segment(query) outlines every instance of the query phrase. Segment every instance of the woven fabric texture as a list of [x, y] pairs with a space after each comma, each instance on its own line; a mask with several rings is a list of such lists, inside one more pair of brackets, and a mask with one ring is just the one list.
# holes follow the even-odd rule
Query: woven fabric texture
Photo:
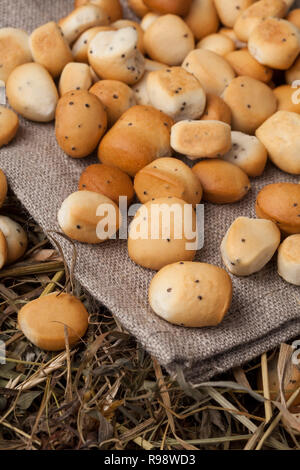
[[[207, 380], [214, 375], [249, 360], [263, 352], [300, 333], [300, 289], [282, 281], [276, 271], [276, 260], [271, 261], [260, 273], [246, 278], [232, 277], [234, 293], [233, 302], [229, 313], [219, 327], [198, 329], [187, 329], [170, 325], [156, 316], [148, 306], [147, 295], [149, 283], [154, 273], [135, 265], [128, 257], [126, 241], [109, 241], [97, 246], [76, 244], [78, 255], [76, 278], [92, 295], [109, 309], [129, 332], [171, 373], [176, 372], [177, 367], [181, 367], [187, 379], [193, 381]], [[6, 173], [11, 188], [29, 212], [44, 230], [57, 229], [57, 212], [63, 200], [76, 189], [81, 171], [88, 165], [97, 161], [96, 156], [74, 161], [62, 152], [56, 142], [53, 123], [47, 124], [34, 123], [21, 119], [21, 125], [17, 136], [10, 145], [0, 150], [0, 166]], [[252, 189], [244, 200], [236, 204], [220, 206], [205, 204], [205, 247], [198, 252], [197, 259], [222, 266], [219, 246], [224, 233], [237, 216], [255, 216], [254, 204], [257, 193], [265, 184], [282, 181], [299, 182], [299, 178], [285, 174], [269, 164], [263, 176], [252, 181]], [[30, 33], [35, 27], [51, 20], [57, 20], [72, 10], [72, 0], [43, 0], [0, 0], [0, 27], [12, 26], [22, 28]], [[62, 238], [61, 242], [67, 261], [72, 259], [72, 245]]]

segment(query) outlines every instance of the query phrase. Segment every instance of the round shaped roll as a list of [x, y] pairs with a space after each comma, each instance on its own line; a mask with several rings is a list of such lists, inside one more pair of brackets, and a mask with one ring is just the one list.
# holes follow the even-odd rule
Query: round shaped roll
[[199, 179], [203, 189], [203, 200], [217, 204], [233, 203], [239, 201], [247, 194], [251, 187], [249, 179], [245, 172], [237, 166], [225, 161], [217, 159], [210, 160], [203, 160], [195, 165], [192, 170]]
[[156, 13], [152, 12], [150, 12], [145, 15], [140, 24], [141, 27], [144, 32], [148, 29], [151, 25], [160, 15]]
[[296, 9], [294, 9], [289, 12], [286, 19], [290, 22], [294, 24], [299, 30], [300, 28], [300, 8]]
[[73, 90], [89, 90], [92, 84], [92, 75], [89, 67], [86, 63], [71, 62], [66, 65], [61, 75], [59, 83], [59, 92], [61, 96]]
[[151, 105], [167, 114], [176, 121], [188, 119], [196, 119], [200, 117], [204, 111], [206, 100], [205, 93], [199, 81], [191, 74], [181, 67], [174, 67], [166, 69], [150, 72], [147, 78], [147, 91]]
[[226, 154], [231, 148], [231, 129], [229, 125], [220, 121], [207, 121], [209, 120], [193, 121], [189, 120], [187, 121], [180, 121], [173, 126], [171, 130], [171, 146], [175, 151], [185, 155], [192, 160], [206, 157], [207, 158], [213, 158]]
[[142, 18], [149, 12], [149, 8], [145, 5], [144, 0], [128, 0], [128, 5], [131, 10], [138, 16], [141, 18]]
[[185, 261], [193, 261], [196, 251], [195, 243], [197, 238], [196, 225], [196, 215], [192, 206], [188, 206], [185, 201], [174, 197], [160, 198], [148, 202], [139, 208], [129, 228], [128, 245], [128, 252], [131, 259], [137, 264], [153, 270], [158, 270], [171, 263], [182, 260]]
[[295, 234], [297, 235], [292, 235], [286, 238], [280, 246], [278, 252], [278, 272], [281, 277], [286, 281], [290, 283], [295, 285], [300, 286], [300, 234]]
[[214, 0], [217, 12], [223, 25], [228, 26], [226, 27], [232, 28], [240, 15], [245, 10], [253, 4], [255, 0], [226, 0], [225, 2], [222, 0]]
[[88, 55], [89, 62], [95, 71], [101, 78], [106, 79], [119, 80], [131, 85], [137, 82], [143, 76], [145, 65], [145, 59], [137, 47], [138, 41], [138, 35], [136, 29], [132, 27], [128, 27], [115, 31], [104, 31], [99, 33], [91, 40]]
[[243, 76], [233, 79], [223, 93], [223, 98], [224, 100], [230, 108], [232, 113], [232, 129], [238, 131], [248, 134], [253, 134], [260, 125], [276, 112], [277, 108], [277, 100], [272, 90], [265, 84], [250, 77]]
[[168, 14], [168, 13], [176, 15], [183, 16], [187, 14], [192, 3], [192, 0], [144, 0], [145, 5], [151, 10], [157, 11], [161, 14]]
[[53, 120], [58, 99], [58, 93], [56, 87], [52, 78], [48, 71], [42, 66], [36, 63], [28, 63], [16, 67], [10, 75], [7, 81], [6, 91], [9, 103], [13, 109], [26, 118], [33, 121], [42, 122], [48, 122]]
[[217, 33], [209, 35], [204, 38], [198, 42], [197, 47], [201, 49], [209, 50], [216, 53], [221, 56], [224, 56], [229, 53], [235, 50], [235, 44], [233, 40], [227, 36], [223, 34]]
[[2, 231], [0, 229], [0, 270], [6, 264], [7, 260], [7, 244], [6, 239]]
[[188, 327], [206, 327], [218, 325], [223, 319], [230, 307], [232, 298], [232, 283], [230, 278], [226, 271], [219, 267], [210, 264], [197, 262], [186, 262], [186, 261], [168, 265], [163, 268], [155, 275], [150, 284], [149, 291], [149, 301], [150, 305], [156, 314], [168, 322], [181, 326]]
[[291, 85], [298, 80], [300, 80], [300, 56], [299, 56], [294, 63], [285, 73], [285, 77], [287, 84]]
[[190, 10], [188, 14], [185, 18], [185, 21], [188, 25], [192, 31], [196, 39], [199, 40], [210, 34], [217, 32], [219, 25], [219, 20], [215, 6], [214, 0], [194, 0], [191, 6]]
[[28, 34], [24, 31], [19, 29], [13, 28], [7, 27], [9, 28], [0, 28], [0, 80], [6, 82], [11, 72], [18, 66], [28, 62], [32, 62], [32, 57], [29, 45], [29, 38]]
[[3, 171], [0, 168], [0, 206], [1, 208], [7, 195], [8, 186], [6, 177]]
[[138, 36], [137, 47], [143, 55], [145, 51], [144, 46], [144, 39], [143, 41], [144, 36], [144, 32], [139, 23], [136, 22], [131, 20], [125, 19], [120, 19], [112, 24], [111, 26], [117, 30], [123, 29], [127, 27], [131, 27], [135, 30], [136, 30]]
[[56, 120], [55, 124], [56, 138], [59, 145], [65, 153], [74, 158], [82, 158], [87, 156], [94, 151], [106, 130], [107, 124], [107, 116], [101, 101], [94, 95], [84, 90], [75, 90], [67, 93], [61, 97], [58, 103], [56, 111]]
[[73, 193], [64, 200], [58, 212], [58, 222], [63, 232], [72, 239], [84, 243], [96, 244], [101, 243], [114, 236], [118, 230], [121, 223], [121, 215], [117, 205], [111, 199], [100, 193], [84, 190]]
[[104, 106], [107, 113], [108, 123], [109, 128], [130, 108], [136, 104], [136, 100], [134, 91], [130, 87], [124, 83], [116, 80], [101, 80], [92, 86], [89, 91], [100, 99]]
[[202, 196], [202, 187], [197, 177], [187, 165], [178, 159], [165, 157], [156, 160], [145, 167], [136, 174], [134, 181], [134, 189], [140, 201], [145, 203], [151, 200], [163, 197], [177, 197], [191, 204], [195, 205], [200, 203]]
[[201, 120], [206, 120], [210, 121], [212, 120], [221, 121], [231, 125], [231, 111], [228, 105], [224, 101], [223, 99], [216, 95], [212, 94], [206, 94], [206, 106], [204, 111], [200, 119]]
[[221, 56], [213, 52], [202, 49], [196, 49], [189, 53], [184, 60], [182, 67], [186, 70], [191, 73], [199, 80], [205, 91], [207, 93], [215, 94], [220, 96], [236, 75], [229, 63]]
[[[0, 148], [5, 145], [7, 145], [15, 136], [19, 127], [19, 120], [17, 115], [11, 110], [0, 105]], [[1, 196], [0, 199], [1, 202]]]
[[26, 233], [22, 227], [16, 222], [8, 217], [0, 215], [0, 229], [5, 237], [7, 245], [7, 255], [6, 264], [10, 264], [14, 262], [23, 256], [27, 248], [28, 242]]
[[255, 136], [251, 136], [237, 131], [232, 131], [231, 135], [232, 143], [232, 148], [223, 158], [225, 160], [238, 166], [250, 177], [256, 177], [262, 174], [266, 166], [268, 154], [264, 146]]
[[266, 148], [270, 158], [275, 165], [282, 170], [288, 173], [299, 175], [300, 173], [300, 115], [296, 113], [287, 111], [278, 111], [261, 125], [256, 131], [256, 135]]
[[120, 1], [121, 0], [75, 0], [74, 8], [78, 8], [79, 7], [88, 4], [86, 3], [90, 3], [94, 4], [102, 9], [107, 15], [108, 21], [111, 22], [117, 21], [118, 19], [122, 18], [123, 13], [122, 8]]
[[[286, 402], [290, 398], [295, 391], [299, 388], [300, 384], [300, 373], [299, 368], [294, 364], [291, 359], [286, 362], [285, 378], [283, 386], [283, 390]], [[278, 373], [278, 353], [268, 362], [268, 372], [269, 382], [270, 396], [271, 400], [278, 400], [280, 396], [280, 387]], [[289, 412], [294, 413], [299, 412], [300, 400], [299, 394], [295, 399], [291, 407], [289, 407]], [[263, 386], [261, 373], [259, 373], [258, 378], [258, 385], [257, 383], [258, 390], [263, 390]], [[290, 346], [291, 352], [293, 352], [292, 348]]]
[[255, 79], [265, 83], [269, 83], [272, 78], [273, 74], [272, 69], [261, 64], [251, 55], [247, 49], [243, 49], [239, 50], [236, 50], [227, 54], [225, 57], [237, 75], [242, 76], [248, 76]]
[[258, 193], [256, 201], [256, 213], [258, 217], [271, 220], [275, 223], [282, 232], [288, 234], [295, 234], [300, 233], [300, 185], [293, 183], [274, 183], [266, 186]]
[[164, 63], [168, 65], [180, 65], [188, 53], [194, 49], [194, 40], [193, 33], [185, 22], [179, 17], [174, 15], [168, 14], [159, 17], [149, 26], [144, 35], [144, 43], [145, 49], [150, 58], [156, 61]]
[[276, 17], [281, 18], [285, 15], [286, 11], [286, 3], [282, 0], [261, 0], [255, 2], [244, 11], [237, 19], [233, 27], [235, 32], [237, 36], [241, 41], [248, 42], [250, 35], [255, 28], [259, 25], [263, 18], [272, 17]]
[[84, 31], [92, 27], [97, 26], [107, 25], [109, 23], [108, 14], [101, 8], [94, 4], [90, 3], [74, 9], [67, 17], [61, 19], [58, 23], [63, 33], [65, 38], [69, 44], [73, 43]]
[[108, 165], [117, 167], [131, 176], [133, 176], [141, 169], [157, 158], [163, 157], [171, 155], [170, 139], [170, 132], [173, 121], [170, 117], [152, 107], [136, 105], [127, 110], [111, 129], [108, 131], [100, 143], [98, 150], [98, 157], [101, 162]]
[[[48, 351], [56, 351], [65, 349], [66, 339], [71, 347], [78, 342], [85, 333], [88, 327], [88, 314], [82, 302], [74, 296], [66, 293], [60, 293], [56, 292], [41, 297], [29, 302], [21, 308], [18, 314], [18, 323], [19, 327], [28, 340], [38, 347]], [[67, 340], [65, 336], [65, 326], [67, 331]]]
[[221, 252], [223, 261], [229, 271], [238, 276], [248, 276], [261, 270], [271, 259], [279, 246], [281, 236], [280, 231], [272, 221], [263, 219], [253, 219], [246, 217], [238, 217], [231, 225], [221, 243]]
[[294, 88], [290, 85], [282, 85], [273, 89], [273, 91], [277, 100], [278, 106], [278, 111], [287, 111], [296, 113], [300, 114], [300, 94], [299, 96], [299, 100], [294, 99], [295, 92], [295, 88]]
[[128, 205], [132, 202], [134, 195], [133, 185], [129, 176], [117, 168], [101, 164], [94, 164], [87, 167], [81, 174], [79, 182], [79, 190], [85, 190], [99, 193], [105, 195], [119, 205], [119, 196], [127, 196]]
[[248, 46], [250, 54], [260, 63], [275, 69], [285, 70], [291, 67], [300, 52], [300, 32], [296, 26], [286, 20], [275, 18], [266, 18], [253, 30], [249, 38]]
[[81, 34], [72, 47], [72, 52], [74, 59], [78, 62], [84, 63], [88, 63], [88, 57], [89, 45], [91, 41], [99, 32], [106, 31], [111, 31], [115, 29], [111, 26], [96, 26], [87, 30]]
[[55, 78], [59, 76], [66, 65], [73, 60], [72, 53], [66, 40], [63, 35], [61, 30], [55, 22], [52, 21], [39, 27], [32, 32], [29, 42], [33, 60], [46, 68], [51, 75]]

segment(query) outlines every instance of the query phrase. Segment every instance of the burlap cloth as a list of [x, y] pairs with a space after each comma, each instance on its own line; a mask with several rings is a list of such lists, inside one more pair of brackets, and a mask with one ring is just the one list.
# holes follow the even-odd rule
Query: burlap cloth
[[[149, 308], [147, 301], [148, 285], [154, 273], [131, 263], [127, 254], [126, 241], [110, 241], [98, 246], [76, 244], [78, 253], [76, 276], [80, 283], [97, 299], [105, 305], [138, 340], [171, 373], [175, 373], [177, 366], [182, 367], [187, 379], [194, 381], [206, 380], [214, 375], [251, 359], [263, 352], [300, 333], [300, 293], [298, 288], [283, 282], [276, 272], [276, 262], [272, 262], [261, 272], [246, 278], [233, 277], [234, 297], [230, 312], [220, 326], [213, 328], [189, 329], [173, 326], [158, 318]], [[6, 173], [11, 188], [37, 222], [46, 230], [57, 228], [56, 216], [61, 203], [69, 194], [77, 189], [78, 178], [83, 168], [96, 161], [96, 156], [78, 161], [67, 157], [60, 149], [55, 140], [53, 124], [39, 124], [21, 120], [21, 126], [16, 139], [8, 146], [0, 150], [0, 166]], [[282, 181], [298, 182], [299, 178], [282, 173], [270, 164], [263, 176], [252, 182], [252, 191], [242, 202], [232, 205], [217, 206], [205, 204], [205, 246], [198, 254], [197, 259], [222, 266], [219, 246], [225, 231], [237, 216], [255, 216], [254, 203], [257, 192], [268, 183]], [[23, 28], [29, 32], [34, 28], [50, 20], [56, 20], [68, 13], [72, 6], [72, 0], [0, 0], [0, 27], [12, 26]], [[72, 248], [69, 242], [61, 240], [66, 257], [71, 260]]]

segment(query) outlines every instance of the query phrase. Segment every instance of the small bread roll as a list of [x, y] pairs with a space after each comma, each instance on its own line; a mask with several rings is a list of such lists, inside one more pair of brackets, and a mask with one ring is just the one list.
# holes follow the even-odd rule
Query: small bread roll
[[284, 234], [295, 234], [300, 233], [300, 185], [293, 183], [274, 183], [266, 186], [258, 193], [256, 201], [256, 213], [258, 217], [272, 220]]
[[[17, 115], [11, 110], [0, 105], [0, 148], [3, 146], [8, 144], [15, 136], [17, 132], [19, 125], [19, 120]], [[0, 200], [1, 201], [1, 195]], [[0, 204], [1, 207], [1, 202]]]
[[240, 15], [245, 10], [253, 4], [255, 0], [226, 0], [224, 3], [224, 0], [214, 0], [217, 12], [223, 25], [228, 26], [226, 27], [232, 28]]
[[[299, 365], [293, 364], [292, 357], [286, 361], [284, 373], [284, 381], [282, 389], [287, 402], [292, 395], [300, 386], [300, 376]], [[272, 359], [268, 361], [268, 373], [269, 381], [270, 399], [278, 401], [280, 400], [280, 386], [278, 372], [278, 365], [279, 355], [275, 354]], [[289, 408], [289, 412], [293, 414], [299, 412], [300, 396], [298, 395], [294, 400], [292, 405]], [[261, 370], [258, 376], [258, 382], [257, 384], [258, 390], [263, 390]], [[291, 355], [296, 351], [292, 346], [284, 345], [289, 347]], [[289, 424], [289, 432], [291, 427]]]
[[224, 101], [223, 99], [216, 95], [212, 94], [206, 94], [206, 106], [203, 114], [200, 119], [203, 120], [212, 120], [221, 121], [231, 125], [231, 111], [228, 105]]
[[159, 17], [149, 26], [144, 35], [144, 46], [146, 51], [150, 58], [156, 61], [164, 63], [171, 66], [180, 65], [189, 52], [193, 50], [195, 45], [194, 40], [193, 33], [184, 21], [179, 17], [174, 15], [168, 14]]
[[159, 111], [151, 107], [145, 106], [134, 106], [124, 113], [114, 126], [109, 130], [100, 143], [98, 151], [98, 157], [101, 162], [108, 165], [117, 167], [131, 176], [134, 176], [138, 171], [157, 158], [171, 155], [170, 138], [170, 132], [173, 121], [170, 117]]
[[92, 84], [92, 76], [90, 68], [87, 64], [83, 63], [73, 62], [69, 62], [65, 67], [61, 75], [59, 83], [59, 92], [61, 96], [73, 90], [89, 90]]
[[177, 197], [191, 204], [195, 205], [200, 203], [202, 196], [202, 188], [198, 179], [187, 165], [181, 161], [175, 158], [164, 157], [156, 160], [145, 167], [136, 174], [134, 181], [134, 189], [139, 199], [143, 204], [151, 200], [163, 197]]
[[266, 148], [273, 163], [282, 170], [288, 173], [299, 175], [300, 173], [300, 116], [299, 114], [287, 111], [278, 111], [261, 125], [256, 131], [256, 135]]
[[72, 53], [66, 40], [63, 35], [61, 30], [54, 20], [39, 27], [33, 31], [30, 37], [29, 42], [33, 60], [46, 68], [51, 75], [55, 78], [59, 76], [66, 65], [73, 60]]
[[288, 21], [276, 18], [267, 18], [254, 29], [250, 35], [248, 44], [249, 52], [259, 63], [276, 69], [285, 70], [291, 67], [300, 52], [300, 32], [297, 27]]
[[231, 147], [231, 130], [229, 125], [220, 121], [180, 121], [173, 126], [171, 130], [171, 146], [175, 151], [187, 156], [189, 159], [193, 160], [206, 157], [207, 158], [212, 158], [223, 155], [229, 151]]
[[156, 13], [152, 12], [150, 12], [145, 15], [140, 24], [140, 25], [144, 32], [152, 25], [160, 15]]
[[186, 119], [197, 119], [202, 115], [205, 107], [206, 101], [205, 93], [199, 81], [191, 74], [181, 67], [173, 67], [162, 70], [151, 72], [147, 78], [147, 91], [151, 105], [167, 114], [176, 121], [180, 121]]
[[5, 199], [6, 199], [8, 188], [7, 180], [4, 172], [0, 169], [0, 206], [1, 208], [3, 204]]
[[[0, 229], [0, 268], [1, 270], [6, 263], [7, 261], [7, 244], [6, 239], [2, 231]], [[1, 175], [0, 178], [1, 180]]]
[[82, 33], [72, 47], [72, 52], [74, 59], [78, 62], [88, 63], [88, 57], [89, 45], [91, 41], [99, 32], [106, 31], [111, 31], [115, 29], [111, 26], [98, 26], [91, 28]]
[[224, 155], [223, 159], [238, 166], [250, 177], [256, 177], [262, 174], [266, 165], [268, 155], [265, 147], [255, 136], [251, 136], [237, 131], [232, 131], [231, 135], [232, 143], [232, 147], [230, 151]]
[[201, 327], [216, 326], [222, 321], [230, 306], [232, 298], [232, 283], [230, 278], [226, 271], [219, 267], [210, 264], [195, 262], [180, 262], [166, 266], [155, 275], [150, 284], [149, 291], [149, 302], [155, 313], [168, 322], [185, 327], [192, 327], [197, 328]]
[[230, 108], [232, 113], [232, 126], [233, 130], [241, 131], [247, 134], [253, 134], [260, 125], [276, 112], [277, 108], [277, 100], [272, 90], [265, 84], [253, 78], [245, 76], [234, 78], [225, 90], [222, 97]]
[[10, 28], [0, 28], [0, 80], [6, 82], [11, 72], [18, 66], [28, 62], [32, 62], [32, 57], [29, 45], [29, 38], [28, 34], [24, 31], [19, 29], [8, 27]]
[[88, 54], [89, 62], [95, 71], [101, 78], [106, 79], [119, 80], [131, 85], [135, 83], [143, 76], [145, 65], [145, 61], [143, 56], [137, 47], [138, 41], [138, 35], [136, 29], [132, 27], [127, 27], [116, 31], [104, 31], [99, 33], [91, 40]]
[[221, 56], [225, 56], [229, 53], [235, 50], [235, 45], [234, 41], [227, 36], [223, 34], [217, 33], [209, 35], [199, 41], [197, 45], [197, 48], [208, 50], [216, 53]]
[[188, 14], [185, 18], [185, 21], [188, 25], [192, 31], [196, 39], [199, 40], [210, 34], [217, 32], [219, 25], [219, 20], [215, 6], [214, 0], [193, 0], [190, 10]]
[[107, 113], [108, 122], [108, 126], [111, 127], [122, 115], [126, 111], [132, 106], [136, 105], [136, 100], [134, 91], [130, 87], [124, 83], [116, 80], [101, 80], [92, 86], [89, 91], [93, 94], [97, 96], [101, 101], [104, 106]]
[[234, 25], [234, 31], [239, 39], [247, 43], [252, 32], [259, 24], [263, 18], [272, 17], [282, 18], [286, 12], [286, 5], [284, 0], [261, 0], [255, 2], [242, 13], [237, 19]]
[[286, 281], [290, 283], [295, 285], [300, 286], [300, 234], [295, 234], [297, 235], [292, 235], [286, 238], [280, 246], [278, 252], [278, 272], [281, 277]]
[[132, 202], [134, 195], [133, 185], [129, 176], [117, 168], [101, 164], [94, 164], [87, 167], [81, 174], [79, 182], [79, 190], [84, 190], [96, 192], [104, 195], [109, 198], [117, 204], [119, 204], [119, 196], [127, 196], [128, 205]]
[[188, 14], [190, 6], [191, 6], [192, 0], [144, 0], [145, 5], [151, 10], [157, 11], [161, 14], [171, 14], [175, 15], [184, 16]]
[[69, 44], [73, 43], [84, 31], [92, 27], [96, 26], [100, 26], [107, 25], [109, 21], [107, 13], [101, 8], [91, 3], [90, 3], [74, 9], [67, 17], [61, 19], [58, 23], [63, 33], [65, 38]]
[[165, 64], [147, 59], [145, 61], [145, 71], [143, 76], [132, 88], [135, 94], [137, 104], [141, 105], [150, 106], [151, 104], [147, 89], [147, 79], [151, 71], [162, 70], [169, 67]]
[[[295, 90], [291, 85], [282, 85], [272, 90], [274, 93], [276, 97], [278, 105], [278, 111], [287, 111], [296, 113], [300, 114], [300, 99], [298, 100], [294, 100]], [[299, 101], [298, 103], [295, 101]]]
[[235, 165], [223, 160], [215, 159], [210, 160], [203, 160], [195, 165], [192, 170], [199, 179], [203, 189], [203, 200], [217, 204], [233, 203], [239, 201], [247, 194], [251, 187], [249, 179], [245, 172]]
[[147, 14], [149, 13], [149, 8], [145, 5], [144, 0], [128, 0], [128, 5], [131, 10], [138, 16], [141, 18], [142, 18]]
[[110, 238], [114, 237], [120, 226], [121, 222], [121, 215], [117, 205], [109, 198], [102, 194], [86, 190], [82, 190], [73, 193], [64, 200], [58, 212], [58, 222], [60, 227], [65, 234], [72, 239], [83, 243], [96, 244], [101, 243]]
[[225, 56], [226, 59], [232, 67], [236, 74], [240, 76], [248, 76], [255, 79], [265, 83], [269, 83], [273, 76], [273, 72], [270, 68], [265, 66], [261, 64], [251, 55], [247, 49], [242, 49], [231, 52]]
[[138, 35], [138, 39], [137, 46], [141, 53], [144, 54], [145, 51], [144, 46], [144, 39], [143, 41], [144, 36], [144, 32], [139, 23], [136, 22], [131, 20], [125, 19], [121, 19], [111, 24], [114, 29], [118, 30], [123, 29], [129, 27], [131, 27], [136, 30], [136, 31]]
[[240, 49], [247, 48], [247, 43], [239, 40], [235, 33], [233, 29], [229, 28], [221, 27], [218, 32], [223, 35], [224, 35], [229, 38], [234, 42], [236, 49]]
[[56, 111], [56, 120], [55, 125], [56, 137], [58, 144], [66, 154], [74, 158], [82, 158], [87, 156], [94, 151], [107, 128], [107, 116], [101, 101], [94, 95], [84, 90], [72, 91], [67, 93], [61, 97], [58, 103]]
[[5, 237], [7, 245], [7, 255], [6, 264], [10, 264], [14, 262], [23, 256], [27, 248], [28, 242], [26, 233], [20, 224], [9, 218], [1, 215], [0, 218], [0, 230]]
[[197, 236], [196, 229], [196, 215], [194, 210], [191, 205], [187, 206], [186, 202], [178, 198], [172, 197], [170, 198], [159, 198], [148, 202], [139, 208], [129, 228], [128, 245], [128, 252], [131, 259], [137, 264], [153, 270], [158, 270], [167, 265], [179, 261], [193, 261], [196, 251], [191, 245], [195, 244]]
[[194, 75], [200, 82], [206, 93], [209, 93], [217, 95], [221, 95], [226, 87], [235, 77], [235, 73], [229, 63], [221, 56], [213, 52], [202, 49], [196, 49], [189, 53], [185, 59], [182, 65], [183, 68]]
[[253, 219], [246, 217], [238, 217], [231, 225], [221, 243], [221, 252], [223, 261], [229, 271], [233, 274], [239, 276], [248, 276], [261, 270], [271, 259], [279, 246], [281, 236], [280, 231], [272, 221], [263, 219]]
[[285, 77], [287, 84], [292, 85], [299, 80], [300, 80], [300, 56], [299, 56], [294, 63], [285, 73]]
[[122, 8], [120, 1], [121, 0], [75, 0], [74, 7], [75, 8], [77, 8], [88, 3], [91, 3], [96, 5], [106, 12], [106, 13], [108, 17], [108, 21], [111, 22], [117, 21], [118, 19], [122, 18], [123, 13]]
[[299, 30], [300, 28], [300, 8], [296, 9], [294, 9], [290, 11], [286, 18], [289, 22], [293, 23]]
[[28, 63], [19, 66], [13, 70], [7, 81], [6, 91], [9, 103], [13, 109], [27, 119], [39, 122], [48, 122], [53, 120], [58, 99], [58, 93], [56, 87], [52, 78], [48, 71], [42, 66], [36, 63]]
[[67, 327], [68, 342], [70, 346], [76, 344], [85, 333], [88, 327], [88, 314], [82, 302], [74, 296], [66, 293], [61, 293], [55, 292], [29, 302], [18, 311], [18, 323], [19, 327], [28, 340], [40, 348], [49, 351], [57, 351], [65, 349], [66, 344], [65, 331], [65, 327]]

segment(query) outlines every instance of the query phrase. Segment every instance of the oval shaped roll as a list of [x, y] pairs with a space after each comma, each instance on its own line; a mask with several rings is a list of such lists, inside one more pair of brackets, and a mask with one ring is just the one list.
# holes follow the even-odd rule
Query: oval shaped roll
[[50, 351], [56, 351], [65, 349], [65, 327], [67, 327], [68, 341], [71, 346], [78, 342], [85, 333], [88, 326], [88, 314], [82, 302], [74, 296], [69, 294], [56, 292], [28, 302], [18, 313], [18, 323], [21, 330], [28, 339], [39, 348]]
[[300, 234], [296, 234], [290, 236], [286, 238], [280, 246], [278, 252], [278, 272], [281, 277], [288, 282], [295, 285], [300, 286]]
[[230, 278], [226, 271], [216, 266], [205, 263], [193, 262], [188, 262], [184, 261], [166, 266], [155, 275], [151, 282], [149, 290], [149, 302], [154, 312], [168, 322], [178, 325], [188, 327], [201, 327], [216, 326], [222, 321], [230, 306], [232, 298], [232, 283]]

